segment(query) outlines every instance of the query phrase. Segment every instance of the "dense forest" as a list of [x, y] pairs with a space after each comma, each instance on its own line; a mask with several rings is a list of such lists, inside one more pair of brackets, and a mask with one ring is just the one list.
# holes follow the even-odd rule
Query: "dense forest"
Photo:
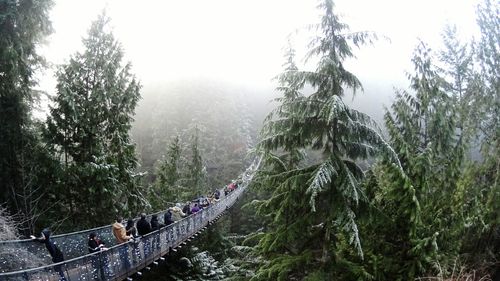
[[[306, 30], [312, 37], [305, 58], [297, 57], [296, 46], [289, 42], [283, 55], [283, 70], [275, 76], [276, 89], [267, 95], [260, 89], [207, 79], [186, 79], [165, 84], [144, 87], [134, 73], [132, 64], [124, 59], [125, 51], [110, 27], [111, 18], [103, 11], [92, 24], [82, 40], [83, 48], [57, 67], [55, 93], [45, 93], [35, 90], [38, 83], [36, 73], [49, 67], [38, 48], [53, 31], [49, 16], [52, 0], [0, 0], [0, 240], [23, 239], [49, 226], [54, 233], [63, 233], [111, 224], [116, 216], [135, 217], [143, 212], [152, 213], [221, 188], [239, 176], [255, 157], [263, 159], [243, 199], [219, 222], [188, 247], [167, 257], [167, 262], [143, 276], [146, 280], [500, 280], [500, 17], [500, 4], [494, 0], [482, 0], [475, 10], [479, 36], [468, 41], [460, 39], [457, 28], [449, 24], [442, 32], [443, 49], [433, 50], [425, 41], [418, 44], [409, 60], [414, 68], [407, 73], [407, 88], [394, 89], [392, 103], [374, 120], [351, 103], [352, 95], [363, 96], [363, 86], [357, 76], [349, 70], [346, 61], [355, 62], [356, 49], [375, 44], [383, 36], [372, 32], [354, 31], [338, 16], [332, 0], [319, 0], [320, 20]], [[33, 114], [44, 94], [51, 96], [46, 118], [35, 118]], [[17, 258], [0, 251], [0, 261]], [[270, 103], [265, 97], [276, 96]]]

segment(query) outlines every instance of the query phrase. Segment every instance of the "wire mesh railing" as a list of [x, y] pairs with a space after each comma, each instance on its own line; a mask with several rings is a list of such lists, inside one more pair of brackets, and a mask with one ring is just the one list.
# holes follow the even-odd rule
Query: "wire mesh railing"
[[[74, 232], [51, 236], [51, 240], [55, 242], [63, 253], [66, 259], [72, 259], [80, 256], [88, 251], [86, 242], [90, 234], [94, 232], [107, 246], [111, 246], [116, 245], [116, 241], [110, 229], [110, 225], [106, 225], [100, 227]], [[51, 263], [51, 258], [47, 255], [44, 244], [38, 242], [32, 239], [24, 239], [20, 240], [0, 241], [0, 251], [7, 251], [14, 252], [27, 251], [36, 256], [46, 263]], [[159, 217], [163, 217], [167, 210], [155, 213]], [[147, 218], [149, 220], [153, 214], [149, 214]], [[138, 219], [140, 218], [134, 218], [134, 224]]]
[[[108, 247], [116, 244], [116, 241], [110, 229], [110, 225], [106, 225], [100, 227], [74, 232], [56, 235], [52, 235], [51, 238], [63, 253], [66, 259], [72, 259], [81, 256], [88, 251], [86, 242], [90, 233], [94, 232]], [[25, 259], [36, 257], [40, 261], [46, 264], [50, 264], [52, 261], [45, 248], [44, 244], [31, 239], [18, 240], [0, 241], [0, 252], [9, 252], [20, 257], [25, 257]], [[254, 161], [243, 174], [242, 178], [244, 183], [248, 180], [250, 175], [253, 175], [253, 171], [258, 165], [257, 161]], [[156, 213], [161, 219], [167, 211], [166, 210]], [[8, 270], [0, 265], [0, 273]], [[153, 214], [148, 215], [148, 220], [149, 220]], [[221, 196], [224, 194], [221, 189], [220, 192]], [[25, 254], [26, 250], [30, 255]], [[138, 217], [133, 220], [137, 221]], [[225, 199], [221, 197], [221, 200]]]
[[[77, 232], [54, 236], [53, 238], [69, 259], [62, 262], [30, 269], [22, 269], [15, 271], [0, 273], [0, 281], [37, 280], [122, 280], [138, 271], [167, 253], [172, 249], [177, 247], [205, 227], [212, 221], [216, 220], [224, 211], [233, 205], [240, 195], [247, 187], [253, 176], [253, 171], [259, 166], [260, 160], [258, 163], [254, 162], [244, 173], [242, 179], [244, 184], [226, 196], [221, 197], [219, 201], [200, 211], [181, 220], [146, 235], [123, 244], [115, 245], [106, 250], [91, 254], [84, 254], [88, 251], [86, 242], [91, 232], [96, 232], [98, 236], [110, 242], [115, 240], [112, 235], [111, 226], [106, 226]], [[46, 253], [42, 243], [35, 243], [31, 240], [19, 240], [15, 241], [4, 241], [0, 243], [0, 247], [23, 247], [34, 253]], [[157, 214], [162, 216], [166, 210]]]
[[122, 280], [140, 270], [178, 246], [213, 221], [235, 202], [247, 186], [242, 186], [231, 193], [223, 199], [199, 212], [144, 236], [112, 247], [107, 250], [74, 258], [63, 262], [36, 268], [4, 273], [0, 274], [0, 281], [29, 280], [66, 280], [70, 281], [77, 280]]

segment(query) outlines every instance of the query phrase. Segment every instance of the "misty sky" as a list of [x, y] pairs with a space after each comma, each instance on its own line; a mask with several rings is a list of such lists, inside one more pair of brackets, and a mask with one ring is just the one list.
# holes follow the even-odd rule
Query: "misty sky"
[[[286, 44], [286, 38], [291, 32], [318, 21], [317, 1], [309, 0], [160, 0], [156, 1], [108, 0], [56, 0], [51, 16], [55, 31], [41, 51], [53, 65], [64, 63], [76, 51], [82, 49], [81, 38], [85, 36], [90, 24], [104, 8], [111, 19], [115, 36], [120, 40], [125, 51], [126, 59], [133, 63], [133, 71], [145, 86], [188, 77], [207, 77], [212, 79], [232, 81], [250, 86], [275, 88], [271, 78], [280, 72], [283, 61], [283, 48]], [[406, 86], [404, 70], [411, 70], [411, 53], [419, 38], [437, 47], [440, 41], [440, 33], [446, 23], [456, 23], [464, 38], [472, 36], [476, 31], [474, 10], [478, 0], [336, 0], [337, 11], [353, 30], [372, 30], [389, 37], [391, 41], [381, 40], [373, 46], [368, 46], [357, 52], [357, 60], [349, 63], [350, 69], [359, 76], [365, 85], [365, 95], [370, 95], [369, 88], [374, 85], [385, 90], [397, 86]], [[55, 80], [51, 71], [45, 71], [45, 75], [40, 78], [40, 88], [52, 95], [55, 91]], [[311, 33], [303, 30], [294, 36], [294, 43], [300, 59]], [[371, 97], [371, 99], [386, 102], [387, 98]]]

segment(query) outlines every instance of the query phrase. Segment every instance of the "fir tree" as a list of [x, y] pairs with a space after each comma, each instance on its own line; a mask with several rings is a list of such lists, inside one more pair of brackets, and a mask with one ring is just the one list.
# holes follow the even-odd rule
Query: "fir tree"
[[[500, 134], [500, 41], [500, 33], [499, 29], [500, 25], [500, 21], [498, 14], [500, 11], [500, 6], [497, 2], [489, 0], [484, 0], [484, 2], [477, 7], [477, 21], [481, 32], [481, 36], [477, 47], [477, 57], [480, 63], [481, 69], [481, 75], [484, 79], [485, 86], [484, 91], [480, 92], [482, 101], [481, 105], [483, 114], [481, 125], [481, 132], [487, 140], [483, 143], [489, 143], [492, 150], [498, 149], [498, 141]], [[483, 149], [487, 149], [485, 146]]]
[[444, 82], [442, 88], [453, 100], [457, 116], [457, 126], [459, 130], [460, 141], [466, 144], [476, 132], [478, 113], [473, 110], [475, 101], [478, 88], [479, 78], [474, 69], [474, 53], [470, 44], [461, 42], [458, 38], [458, 32], [456, 26], [447, 25], [442, 35], [443, 41], [445, 48], [439, 54], [439, 59], [443, 66], [438, 71]]
[[[279, 164], [279, 169], [273, 170], [274, 161], [264, 166], [262, 173], [269, 173], [266, 183], [273, 192], [271, 198], [261, 203], [260, 212], [273, 218], [271, 226], [258, 245], [259, 252], [269, 261], [260, 268], [253, 280], [287, 280], [291, 278], [313, 280], [328, 280], [334, 278], [335, 274], [344, 270], [356, 270], [338, 255], [341, 240], [346, 239], [358, 257], [363, 255], [356, 217], [359, 204], [364, 200], [364, 193], [359, 183], [365, 174], [357, 161], [374, 155], [380, 151], [391, 152], [376, 129], [373, 121], [366, 115], [348, 107], [342, 100], [345, 94], [345, 89], [360, 90], [362, 85], [355, 75], [344, 68], [344, 60], [353, 56], [351, 45], [359, 46], [374, 39], [374, 34], [363, 32], [349, 32], [347, 25], [341, 22], [334, 12], [333, 1], [325, 0], [318, 6], [324, 13], [318, 28], [322, 35], [311, 42], [308, 58], [319, 56], [319, 61], [315, 71], [292, 71], [288, 85], [296, 85], [299, 89], [306, 84], [314, 88], [314, 92], [309, 96], [299, 96], [292, 99], [286, 99], [268, 116], [261, 133], [263, 138], [258, 146], [267, 153], [280, 149], [286, 151], [308, 148], [322, 153], [322, 158], [312, 163], [300, 163], [297, 168], [288, 171], [283, 163]], [[294, 218], [291, 222], [286, 220], [291, 212]], [[359, 271], [359, 278], [363, 278], [363, 273]]]
[[[479, 40], [476, 46], [476, 59], [481, 67], [478, 81], [471, 105], [472, 110], [475, 114], [471, 118], [477, 126], [477, 133], [480, 145], [481, 159], [469, 162], [462, 177], [458, 183], [458, 191], [454, 197], [454, 203], [464, 206], [461, 212], [463, 218], [464, 232], [464, 241], [462, 252], [472, 255], [471, 263], [474, 268], [486, 266], [495, 269], [495, 263], [500, 257], [500, 218], [498, 210], [500, 209], [500, 157], [500, 144], [499, 140], [500, 134], [500, 114], [499, 110], [500, 106], [500, 20], [498, 16], [500, 7], [495, 1], [485, 0], [477, 8], [477, 20], [481, 33]], [[500, 277], [500, 272], [497, 265], [495, 274]]]
[[28, 223], [22, 227], [32, 230], [32, 223], [39, 214], [36, 210], [36, 205], [46, 186], [42, 186], [44, 179], [44, 164], [36, 162], [46, 156], [38, 137], [38, 130], [31, 117], [31, 112], [37, 101], [37, 93], [31, 89], [38, 84], [34, 77], [35, 71], [44, 66], [44, 58], [37, 53], [37, 48], [52, 31], [51, 23], [48, 18], [49, 11], [52, 6], [52, 1], [48, 0], [35, 1], [27, 0], [17, 1], [0, 1], [0, 191], [2, 198], [1, 202], [5, 203], [10, 212], [21, 216], [21, 220]]
[[199, 145], [198, 130], [196, 130], [191, 140], [191, 150], [190, 161], [187, 165], [187, 172], [186, 176], [187, 184], [186, 188], [187, 188], [189, 198], [191, 198], [202, 195], [206, 192], [204, 184], [204, 168], [201, 153], [199, 149]]
[[164, 208], [165, 203], [173, 204], [175, 202], [180, 202], [194, 198], [202, 195], [206, 192], [204, 180], [205, 174], [202, 156], [199, 147], [197, 129], [191, 139], [189, 155], [185, 155], [186, 151], [182, 146], [179, 136], [173, 138], [167, 150], [166, 155], [157, 170], [153, 193], [151, 198], [155, 209]]
[[431, 264], [439, 258], [437, 250], [450, 256], [458, 254], [460, 233], [460, 228], [450, 228], [457, 225], [458, 219], [455, 212], [461, 206], [454, 206], [450, 199], [456, 191], [464, 156], [464, 143], [460, 135], [463, 131], [458, 128], [459, 124], [457, 114], [458, 103], [455, 94], [460, 92], [460, 81], [452, 84], [446, 82], [439, 74], [432, 61], [432, 52], [423, 42], [416, 49], [413, 57], [414, 73], [408, 75], [412, 92], [398, 91], [394, 102], [385, 115], [385, 122], [392, 146], [398, 155], [403, 171], [386, 162], [379, 163], [373, 174], [374, 193], [370, 197], [371, 205], [383, 213], [384, 217], [378, 216], [374, 217], [361, 227], [370, 237], [367, 270], [378, 280], [390, 279], [405, 280], [414, 279], [429, 270]]
[[171, 142], [168, 148], [166, 156], [163, 160], [158, 169], [156, 175], [155, 187], [151, 200], [155, 209], [164, 208], [165, 203], [173, 203], [180, 199], [180, 189], [178, 182], [181, 177], [181, 147], [179, 138], [177, 135]]
[[140, 97], [140, 85], [130, 72], [131, 64], [122, 64], [123, 50], [109, 29], [109, 20], [103, 13], [92, 25], [87, 36], [83, 41], [85, 48], [83, 53], [79, 52], [72, 56], [69, 62], [61, 67], [57, 75], [57, 94], [54, 98], [45, 132], [46, 139], [63, 164], [64, 176], [61, 180], [59, 194], [64, 200], [64, 208], [68, 208], [70, 216], [81, 226], [107, 223], [110, 217], [117, 213], [136, 211], [144, 202], [138, 187], [137, 163], [134, 146], [130, 141], [129, 132], [135, 108]]

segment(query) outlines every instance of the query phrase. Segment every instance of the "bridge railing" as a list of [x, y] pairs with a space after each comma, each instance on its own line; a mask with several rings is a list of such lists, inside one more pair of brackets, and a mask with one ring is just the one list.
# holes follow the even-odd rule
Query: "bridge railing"
[[232, 206], [246, 187], [246, 184], [231, 193], [226, 197], [197, 213], [135, 240], [113, 246], [107, 250], [74, 258], [63, 262], [36, 268], [0, 274], [0, 281], [37, 280], [66, 280], [70, 281], [77, 280], [122, 280], [145, 267], [185, 241], [213, 221], [228, 208]]
[[[74, 232], [51, 236], [51, 238], [58, 246], [63, 253], [66, 259], [70, 259], [78, 257], [88, 252], [87, 243], [89, 235], [93, 232], [109, 247], [116, 244], [116, 240], [113, 235], [109, 224], [101, 227]], [[51, 263], [51, 259], [46, 250], [44, 244], [35, 241], [31, 239], [18, 240], [0, 241], [0, 251], [18, 252], [25, 251], [25, 250], [33, 254], [46, 263]], [[155, 213], [162, 220], [167, 210], [165, 210]], [[147, 216], [149, 220], [153, 213]], [[135, 223], [139, 218], [134, 218]]]
[[[116, 241], [112, 233], [110, 225], [106, 225], [100, 227], [74, 232], [51, 236], [51, 238], [58, 246], [63, 253], [66, 260], [72, 259], [83, 255], [83, 254], [88, 252], [87, 243], [88, 237], [90, 233], [94, 232], [105, 244], [108, 247], [115, 245]], [[23, 252], [27, 251], [46, 264], [52, 263], [51, 259], [46, 250], [44, 244], [35, 241], [31, 239], [18, 240], [0, 241], [0, 252], [9, 252], [18, 256], [19, 257], [23, 257]], [[245, 176], [248, 175], [255, 164], [252, 164], [243, 175], [244, 185], [245, 183]], [[156, 213], [161, 221], [167, 210], [164, 210]], [[223, 195], [224, 193], [222, 189], [220, 191], [222, 200], [224, 199]], [[0, 266], [0, 273], [7, 271]], [[152, 214], [148, 215], [148, 220], [149, 220]], [[134, 218], [135, 223], [139, 218]]]

